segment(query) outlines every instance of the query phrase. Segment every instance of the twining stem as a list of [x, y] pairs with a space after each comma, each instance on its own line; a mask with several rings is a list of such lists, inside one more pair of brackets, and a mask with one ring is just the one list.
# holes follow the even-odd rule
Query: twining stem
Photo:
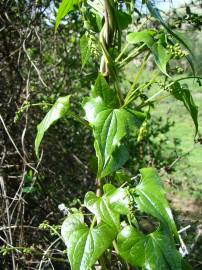
[[123, 104], [123, 98], [120, 91], [117, 79], [117, 73], [114, 62], [109, 52], [109, 50], [111, 47], [113, 43], [113, 39], [116, 38], [115, 32], [116, 34], [119, 29], [119, 28], [117, 24], [117, 19], [115, 15], [114, 8], [114, 2], [111, 0], [104, 0], [105, 18], [105, 22], [103, 27], [100, 33], [100, 37], [99, 39], [103, 54], [100, 65], [100, 71], [105, 78], [108, 79], [111, 77], [116, 91], [120, 106]]
[[[116, 70], [114, 65], [113, 60], [110, 55], [109, 50], [112, 44], [115, 37], [114, 35], [117, 29], [116, 28], [116, 19], [114, 15], [115, 14], [114, 9], [114, 4], [113, 0], [104, 0], [104, 16], [105, 20], [104, 25], [100, 33], [100, 42], [103, 53], [103, 55], [101, 59], [100, 67], [100, 71], [105, 78], [109, 80], [109, 76], [111, 76], [114, 82], [114, 84], [120, 104], [121, 106], [121, 92], [118, 85], [117, 80]], [[96, 196], [101, 197], [103, 193], [103, 179], [97, 178]], [[107, 270], [107, 259], [104, 252], [100, 258], [99, 257], [99, 262], [102, 270]], [[91, 226], [94, 226], [94, 218]]]
[[[105, 30], [104, 32], [104, 28], [103, 28], [100, 33], [100, 43], [103, 53], [103, 57], [105, 61], [105, 63], [104, 64], [108, 66], [111, 62], [112, 64], [112, 60], [110, 55], [107, 49], [106, 43], [105, 40], [103, 32], [104, 34]], [[100, 70], [101, 74], [102, 72], [104, 76], [105, 75], [107, 74], [108, 76], [109, 69], [106, 73], [106, 66], [104, 71], [103, 72], [103, 67], [101, 62]]]
[[[103, 183], [102, 179], [97, 179], [97, 183], [96, 194], [97, 197], [101, 197], [103, 193]], [[100, 267], [101, 265], [101, 270], [108, 270], [107, 265], [107, 259], [105, 255], [105, 253], [101, 255], [99, 259]], [[91, 228], [93, 227], [96, 221], [96, 217], [94, 216], [91, 226]]]
[[[105, 21], [102, 29], [100, 33], [100, 41], [102, 45], [103, 55], [100, 65], [100, 72], [103, 73], [104, 76], [108, 76], [109, 74], [109, 61], [111, 61], [107, 58], [110, 58], [108, 51], [112, 43], [114, 34], [114, 19], [113, 12], [111, 4], [109, 0], [104, 0], [104, 15]], [[103, 58], [104, 56], [105, 60], [104, 62]]]
[[96, 195], [97, 197], [101, 197], [103, 192], [102, 187], [103, 186], [102, 181], [101, 179], [97, 179], [96, 182], [97, 182]]

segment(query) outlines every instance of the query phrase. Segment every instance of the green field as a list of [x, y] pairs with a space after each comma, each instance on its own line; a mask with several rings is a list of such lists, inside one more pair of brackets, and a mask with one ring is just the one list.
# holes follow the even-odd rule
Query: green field
[[[193, 142], [195, 141], [195, 126], [189, 113], [182, 102], [177, 100], [173, 96], [169, 96], [159, 102], [152, 111], [152, 115], [155, 117], [162, 117], [164, 123], [168, 118], [170, 122], [175, 122], [174, 126], [171, 127], [168, 133], [169, 141], [165, 142], [173, 147], [173, 140], [177, 138], [180, 142], [177, 150], [181, 150], [179, 154], [180, 158], [174, 166], [175, 171], [169, 176], [165, 175], [165, 177], [172, 177], [173, 185], [170, 190], [181, 197], [200, 200], [202, 196], [202, 144]], [[198, 107], [199, 138], [202, 134], [202, 86], [199, 86], [196, 80], [188, 79], [182, 82], [187, 84], [191, 92], [195, 102]], [[137, 71], [137, 66], [133, 65], [130, 65], [126, 71], [126, 75], [129, 80], [133, 82], [134, 75]], [[159, 91], [158, 86], [154, 85], [148, 92], [144, 93], [150, 97]], [[145, 71], [142, 77], [143, 82], [147, 81], [152, 77], [151, 72]], [[124, 88], [128, 88], [127, 84]]]
[[[169, 136], [171, 139], [175, 138], [179, 138], [181, 142], [179, 147], [182, 149], [182, 153], [187, 155], [183, 156], [175, 165], [176, 170], [173, 174], [174, 182], [178, 183], [179, 182], [183, 184], [175, 187], [180, 195], [185, 196], [193, 196], [198, 199], [201, 198], [202, 192], [202, 145], [199, 143], [194, 143], [194, 125], [189, 113], [185, 108], [182, 102], [178, 101], [170, 96], [165, 100], [159, 103], [153, 113], [154, 115], [159, 116], [165, 117], [166, 112], [170, 120], [175, 122], [175, 125], [171, 128], [169, 132]], [[189, 86], [196, 104], [197, 104], [199, 111], [199, 133], [202, 134], [202, 125], [201, 127], [202, 119], [202, 86], [201, 88], [195, 80], [195, 82], [191, 79], [185, 81]]]

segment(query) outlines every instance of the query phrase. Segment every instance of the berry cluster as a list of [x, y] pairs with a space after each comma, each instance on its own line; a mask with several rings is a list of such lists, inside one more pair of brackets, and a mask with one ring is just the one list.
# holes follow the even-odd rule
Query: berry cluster
[[188, 52], [184, 50], [182, 50], [179, 44], [179, 43], [174, 44], [176, 45], [167, 45], [167, 49], [168, 49], [171, 55], [174, 59], [179, 59], [184, 57], [188, 55]]

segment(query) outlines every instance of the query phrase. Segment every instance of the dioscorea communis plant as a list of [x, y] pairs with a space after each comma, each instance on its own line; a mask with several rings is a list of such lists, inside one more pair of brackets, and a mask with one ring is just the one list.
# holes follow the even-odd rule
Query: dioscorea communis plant
[[[98, 264], [103, 269], [123, 269], [174, 270], [191, 269], [178, 251], [179, 238], [178, 233], [171, 210], [165, 196], [165, 191], [155, 168], [141, 168], [137, 177], [133, 180], [125, 173], [119, 171], [133, 153], [130, 153], [129, 141], [133, 140], [134, 144], [141, 140], [149, 123], [150, 113], [154, 104], [169, 95], [184, 103], [192, 118], [195, 125], [196, 135], [198, 131], [197, 116], [198, 112], [188, 87], [183, 83], [184, 77], [177, 79], [172, 78], [171, 71], [172, 62], [185, 57], [190, 65], [195, 76], [189, 48], [184, 40], [172, 30], [162, 17], [159, 11], [151, 0], [142, 0], [142, 4], [150, 15], [159, 23], [159, 27], [147, 28], [144, 23], [134, 32], [132, 25], [133, 12], [138, 10], [136, 1], [130, 0], [84, 0], [63, 0], [57, 13], [56, 30], [62, 19], [71, 11], [79, 12], [85, 32], [80, 41], [82, 69], [93, 59], [99, 67], [97, 71], [97, 78], [89, 95], [83, 99], [82, 106], [85, 113], [84, 118], [71, 112], [70, 101], [70, 96], [59, 98], [38, 126], [38, 131], [35, 143], [36, 155], [39, 156], [39, 148], [45, 132], [56, 120], [69, 115], [87, 126], [92, 130], [94, 138], [94, 144], [97, 160], [97, 182], [96, 192], [89, 191], [85, 196], [82, 209], [70, 213], [62, 225], [61, 233], [68, 250], [68, 257], [72, 270], [83, 270], [94, 269]], [[120, 81], [121, 75], [126, 65], [137, 58], [141, 60], [141, 64], [129, 89], [122, 89]], [[146, 233], [139, 223], [139, 213], [144, 213], [154, 220], [155, 225], [152, 231]], [[148, 62], [152, 58], [157, 68], [153, 73], [150, 80], [142, 84], [141, 77]], [[156, 87], [157, 91], [151, 97], [141, 98], [150, 87]]]

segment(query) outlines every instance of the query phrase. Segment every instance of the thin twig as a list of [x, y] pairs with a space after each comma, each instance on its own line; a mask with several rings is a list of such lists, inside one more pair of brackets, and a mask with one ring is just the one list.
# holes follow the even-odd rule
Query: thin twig
[[44, 253], [42, 258], [40, 262], [40, 264], [38, 270], [41, 270], [42, 268], [43, 263], [45, 262], [45, 258], [47, 254], [53, 245], [55, 245], [60, 239], [61, 241], [61, 238], [57, 238], [56, 240], [51, 243]]
[[8, 136], [16, 151], [21, 158], [25, 164], [33, 170], [37, 172], [38, 174], [38, 171], [25, 160], [22, 155], [15, 143], [10, 134], [1, 115], [0, 113], [0, 119], [5, 130], [5, 132], [6, 132]]
[[26, 40], [28, 39], [31, 34], [32, 31], [30, 31], [26, 38], [23, 42], [23, 49], [25, 53], [27, 56], [27, 57], [32, 65], [36, 71], [40, 80], [45, 87], [47, 87], [47, 86], [43, 79], [42, 78], [39, 70], [31, 59], [31, 57], [30, 57], [28, 52], [27, 51], [25, 44]]
[[[13, 242], [11, 228], [10, 230], [11, 223], [11, 219], [9, 209], [9, 205], [8, 200], [6, 195], [6, 191], [3, 178], [4, 177], [0, 176], [0, 184], [2, 192], [5, 198], [5, 205], [7, 220], [7, 224], [9, 228], [8, 230], [9, 238], [10, 245], [13, 246]], [[11, 252], [12, 260], [13, 270], [17, 269], [16, 268], [15, 260], [15, 256], [13, 252]]]

